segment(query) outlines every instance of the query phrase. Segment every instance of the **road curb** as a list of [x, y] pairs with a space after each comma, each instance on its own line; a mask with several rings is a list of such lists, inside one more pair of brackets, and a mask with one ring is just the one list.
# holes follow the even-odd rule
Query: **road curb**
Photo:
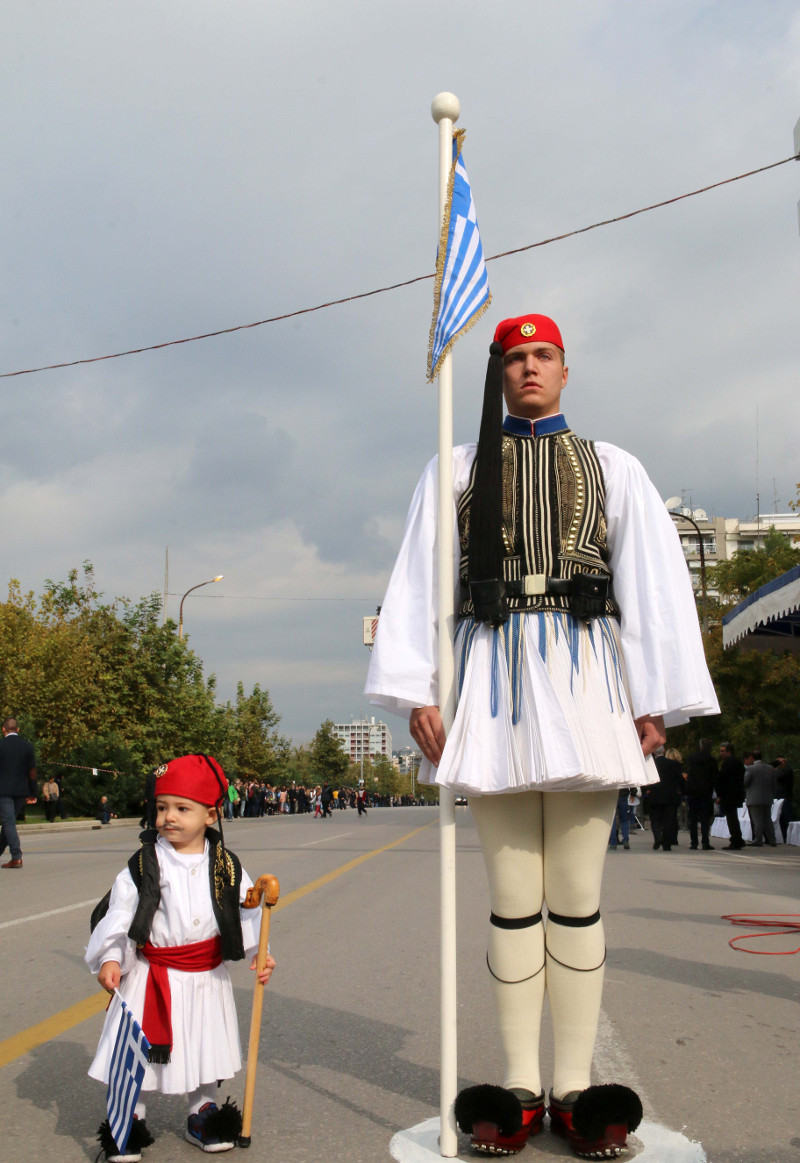
[[139, 826], [139, 820], [135, 818], [113, 819], [108, 825], [103, 825], [97, 820], [61, 820], [50, 823], [46, 822], [26, 824], [17, 824], [17, 830], [20, 836], [42, 833], [72, 832], [126, 826]]

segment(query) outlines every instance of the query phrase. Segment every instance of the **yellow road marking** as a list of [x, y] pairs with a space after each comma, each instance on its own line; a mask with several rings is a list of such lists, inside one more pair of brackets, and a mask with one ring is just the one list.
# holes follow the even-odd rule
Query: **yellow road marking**
[[[29, 1028], [0, 1042], [0, 1068], [65, 1032], [105, 1009], [109, 1001], [108, 994], [104, 991], [81, 1001]], [[279, 899], [272, 911], [277, 911], [292, 904], [369, 860], [412, 838], [438, 821], [434, 820], [379, 848], [369, 851]]]
[[431, 826], [438, 821], [434, 820], [380, 848], [375, 849], [363, 854], [325, 875], [289, 893], [284, 897], [279, 899], [278, 903], [273, 907], [273, 912], [292, 904], [306, 895], [324, 886], [370, 859], [413, 837]]
[[107, 1007], [109, 999], [108, 993], [103, 992], [91, 996], [0, 1043], [0, 1068], [87, 1019], [96, 1015]]

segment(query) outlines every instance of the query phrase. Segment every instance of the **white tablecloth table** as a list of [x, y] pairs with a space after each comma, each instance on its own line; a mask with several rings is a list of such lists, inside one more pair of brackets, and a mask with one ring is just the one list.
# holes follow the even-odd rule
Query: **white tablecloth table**
[[[738, 813], [743, 841], [752, 841], [752, 830], [748, 811], [746, 805], [738, 808]], [[726, 818], [723, 816], [714, 818], [710, 831], [712, 837], [730, 839], [730, 834], [727, 823]], [[771, 815], [775, 831], [775, 838], [778, 843], [783, 843], [783, 836], [778, 822], [783, 802], [782, 798], [773, 801]], [[790, 838], [786, 842], [800, 844], [800, 821], [797, 821], [798, 827], [798, 833], [795, 840]], [[792, 835], [792, 823], [789, 827], [789, 838]]]

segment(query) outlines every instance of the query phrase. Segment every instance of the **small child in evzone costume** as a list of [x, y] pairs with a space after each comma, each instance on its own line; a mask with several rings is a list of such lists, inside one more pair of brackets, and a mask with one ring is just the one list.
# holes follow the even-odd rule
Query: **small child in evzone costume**
[[[241, 1128], [241, 1116], [234, 1103], [216, 1104], [218, 1081], [232, 1077], [241, 1067], [241, 1053], [232, 984], [224, 962], [253, 954], [250, 969], [255, 969], [261, 911], [240, 909], [251, 881], [216, 829], [228, 784], [219, 762], [204, 755], [187, 755], [156, 769], [156, 830], [141, 833], [142, 846], [117, 877], [111, 890], [92, 915], [93, 930], [85, 958], [104, 990], [119, 991], [152, 1046], [141, 1091], [188, 1095], [187, 1141], [212, 1154], [233, 1148]], [[139, 1101], [125, 1153], [119, 1152], [106, 1120], [97, 1136], [110, 1163], [136, 1163], [153, 1140], [145, 1123], [145, 1103]], [[119, 998], [113, 995], [89, 1075], [106, 1083], [121, 1013]], [[276, 963], [270, 955], [259, 978], [265, 985]]]

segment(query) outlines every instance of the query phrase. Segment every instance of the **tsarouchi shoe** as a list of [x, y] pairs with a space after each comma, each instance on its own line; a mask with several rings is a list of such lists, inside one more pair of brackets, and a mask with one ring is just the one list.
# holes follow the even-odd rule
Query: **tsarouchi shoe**
[[544, 1093], [537, 1095], [520, 1088], [508, 1089], [494, 1085], [484, 1084], [464, 1089], [458, 1094], [455, 1104], [455, 1117], [460, 1130], [471, 1136], [471, 1146], [476, 1152], [495, 1155], [512, 1155], [521, 1152], [528, 1138], [541, 1132], [545, 1112]]
[[566, 1139], [576, 1154], [584, 1158], [595, 1159], [614, 1158], [626, 1150], [627, 1134], [637, 1128], [643, 1116], [641, 1100], [632, 1089], [616, 1084], [591, 1086], [583, 1091], [570, 1092], [561, 1100], [555, 1100], [551, 1093], [548, 1111], [553, 1132]]

